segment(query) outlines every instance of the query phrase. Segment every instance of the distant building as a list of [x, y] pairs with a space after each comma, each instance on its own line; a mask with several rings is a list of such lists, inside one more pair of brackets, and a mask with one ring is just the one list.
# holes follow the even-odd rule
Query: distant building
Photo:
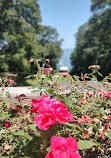
[[59, 70], [61, 72], [68, 72], [68, 67], [66, 66], [61, 66]]

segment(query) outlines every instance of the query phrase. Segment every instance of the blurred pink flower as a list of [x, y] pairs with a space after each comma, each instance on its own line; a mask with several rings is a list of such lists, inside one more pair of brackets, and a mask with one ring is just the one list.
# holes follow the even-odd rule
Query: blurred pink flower
[[87, 139], [89, 138], [89, 133], [88, 129], [85, 129], [84, 138]]
[[16, 85], [16, 84], [12, 79], [8, 79], [7, 81], [9, 85], [10, 83]]
[[66, 72], [65, 71], [62, 75], [65, 77], [66, 76], [70, 76], [70, 74]]
[[8, 121], [4, 123], [4, 126], [8, 127], [7, 128], [11, 127], [11, 125], [10, 121]]
[[109, 91], [107, 92], [103, 90], [98, 90], [98, 94], [101, 95], [102, 99], [111, 98], [111, 92]]
[[79, 118], [77, 121], [79, 124], [88, 122], [91, 123], [91, 121], [89, 117], [87, 116], [82, 116], [82, 118]]
[[104, 141], [106, 138], [106, 134], [107, 136], [106, 132], [109, 128], [109, 124], [105, 124], [103, 128], [101, 129], [100, 130], [100, 135], [99, 136], [103, 138]]
[[50, 60], [48, 59], [44, 59], [49, 63], [50, 63]]
[[90, 97], [92, 97], [90, 96], [95, 97], [95, 94], [92, 92], [87, 92], [87, 93]]
[[53, 70], [53, 68], [51, 67], [49, 69], [51, 73]]
[[109, 121], [111, 121], [111, 115], [109, 115], [108, 118]]
[[92, 65], [88, 67], [88, 69], [93, 68], [98, 68], [96, 69], [100, 70], [100, 66], [98, 65]]
[[29, 62], [30, 65], [34, 60], [35, 59], [30, 59]]
[[52, 136], [51, 141], [51, 149], [49, 153], [47, 154], [45, 158], [80, 158], [80, 156], [78, 152], [75, 151], [78, 149], [78, 145], [75, 139], [71, 137], [63, 138], [65, 137], [60, 137]]
[[45, 68], [44, 71], [47, 75], [48, 74], [52, 72], [53, 70], [53, 68], [51, 67], [49, 68]]

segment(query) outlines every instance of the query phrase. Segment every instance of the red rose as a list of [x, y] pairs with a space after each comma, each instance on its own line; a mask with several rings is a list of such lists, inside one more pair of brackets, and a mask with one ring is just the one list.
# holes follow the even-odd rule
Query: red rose
[[8, 121], [4, 123], [4, 126], [8, 127], [7, 128], [11, 127], [11, 125], [10, 121]]
[[65, 71], [62, 75], [65, 77], [66, 76], [70, 76], [70, 74], [66, 72]]
[[8, 79], [7, 81], [9, 85], [10, 83], [16, 85], [16, 84], [12, 79]]
[[49, 153], [47, 154], [45, 158], [80, 158], [80, 156], [78, 152], [76, 152], [76, 151], [78, 147], [77, 143], [75, 139], [71, 137], [63, 138], [65, 137], [60, 137], [52, 136], [51, 141], [51, 149]]

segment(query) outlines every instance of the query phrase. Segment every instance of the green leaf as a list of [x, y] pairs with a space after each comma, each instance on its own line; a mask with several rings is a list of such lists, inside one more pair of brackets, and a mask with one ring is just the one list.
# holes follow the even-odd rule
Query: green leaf
[[9, 98], [11, 98], [11, 93], [10, 95], [9, 91], [6, 91], [6, 96]]
[[48, 93], [52, 93], [54, 90], [51, 88], [50, 87], [47, 91]]
[[1, 120], [9, 119], [11, 115], [12, 114], [3, 113], [1, 118], [0, 119]]
[[25, 134], [24, 130], [20, 130], [16, 132], [14, 132], [14, 135], [25, 136], [26, 132]]
[[47, 147], [46, 150], [48, 153], [50, 151], [50, 147]]
[[111, 129], [108, 129], [106, 133], [107, 133], [107, 137], [111, 140]]
[[34, 138], [28, 134], [26, 134], [25, 137], [30, 140], [32, 140]]
[[74, 105], [73, 108], [78, 111], [81, 111], [82, 109], [82, 108], [76, 105]]
[[72, 98], [73, 103], [75, 103], [76, 104], [78, 100], [76, 98]]
[[103, 76], [99, 71], [98, 73], [102, 78]]
[[64, 124], [71, 127], [77, 126], [73, 123], [71, 123], [67, 122], [67, 123]]
[[85, 140], [81, 140], [77, 142], [78, 144], [78, 149], [82, 150], [90, 148], [97, 145], [97, 144], [91, 141]]
[[32, 90], [31, 93], [36, 93], [40, 91], [39, 89], [35, 90]]
[[37, 125], [35, 124], [32, 124], [28, 125], [29, 127], [30, 128], [34, 131], [37, 132], [37, 128], [36, 130]]

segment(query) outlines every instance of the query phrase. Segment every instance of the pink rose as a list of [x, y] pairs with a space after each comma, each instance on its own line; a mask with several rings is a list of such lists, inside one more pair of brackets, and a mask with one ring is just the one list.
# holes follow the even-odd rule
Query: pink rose
[[77, 143], [75, 139], [71, 137], [63, 138], [65, 137], [60, 137], [52, 136], [51, 141], [51, 149], [49, 153], [47, 154], [45, 158], [80, 158], [80, 156], [78, 152], [76, 152], [76, 151], [78, 147]]
[[70, 74], [66, 72], [65, 71], [62, 75], [65, 77], [66, 76], [70, 76]]
[[67, 121], [70, 122], [74, 121], [74, 117], [71, 117], [71, 113], [68, 111], [68, 107], [62, 103], [60, 102], [55, 102], [57, 103], [53, 105], [54, 111], [55, 116], [58, 122], [62, 124], [62, 123], [66, 123]]
[[50, 63], [50, 60], [48, 59], [44, 59], [49, 63]]
[[8, 79], [7, 81], [9, 85], [10, 83], [16, 85], [16, 84], [12, 79]]
[[51, 99], [45, 95], [43, 95], [40, 100], [32, 99], [32, 109], [29, 111], [34, 112], [38, 112], [38, 115], [35, 116], [34, 121], [38, 126], [38, 128], [46, 130], [48, 129], [50, 125], [54, 125], [56, 122], [57, 121], [62, 124], [62, 123], [66, 123], [67, 121], [70, 122], [74, 121], [74, 117], [71, 117], [71, 113], [68, 111], [68, 107], [62, 103], [53, 98], [54, 99]]
[[102, 99], [111, 98], [111, 92], [109, 91], [107, 92], [103, 90], [98, 90], [98, 94], [101, 95]]
[[92, 92], [87, 92], [87, 93], [90, 97], [92, 97], [90, 96], [95, 97], [95, 94]]
[[49, 69], [51, 73], [53, 70], [53, 68], [51, 67]]
[[30, 65], [34, 60], [35, 59], [30, 59], [29, 62]]
[[105, 124], [103, 128], [101, 129], [100, 130], [100, 135], [98, 136], [102, 137], [103, 140], [105, 140], [107, 135], [106, 132], [109, 128], [109, 124]]
[[8, 121], [4, 123], [4, 126], [8, 127], [7, 128], [11, 127], [11, 125], [10, 121]]
[[39, 129], [47, 130], [48, 129], [50, 125], [54, 125], [56, 123], [56, 119], [52, 112], [50, 107], [48, 106], [43, 105], [43, 106], [38, 109], [38, 113], [40, 114], [36, 115], [35, 114], [34, 121], [38, 126]]
[[82, 116], [82, 118], [79, 118], [77, 121], [79, 124], [88, 122], [91, 123], [91, 121], [89, 117], [87, 116]]
[[43, 95], [39, 100], [35, 99], [33, 99], [31, 100], [32, 104], [32, 109], [29, 111], [33, 112], [37, 112], [39, 107], [42, 106], [43, 101], [47, 99], [45, 98], [49, 98], [45, 95]]
[[48, 74], [52, 72], [53, 70], [53, 68], [51, 67], [49, 68], [45, 68], [44, 71], [47, 75]]

